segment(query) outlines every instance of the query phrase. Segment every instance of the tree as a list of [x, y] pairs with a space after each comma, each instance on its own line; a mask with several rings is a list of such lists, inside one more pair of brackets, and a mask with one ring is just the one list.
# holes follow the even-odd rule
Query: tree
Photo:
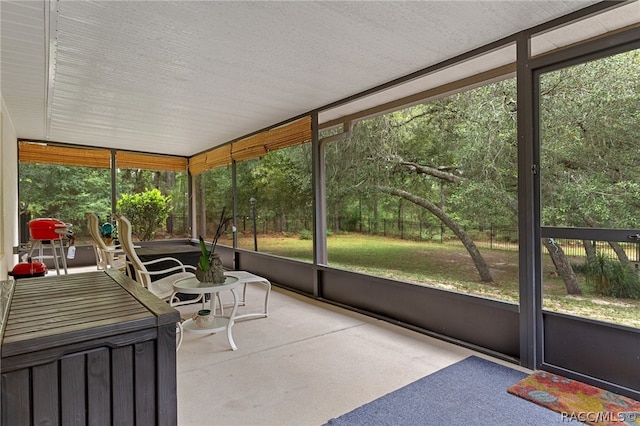
[[19, 185], [20, 202], [31, 218], [44, 217], [56, 218], [66, 223], [72, 223], [75, 235], [87, 235], [86, 226], [85, 212], [94, 212], [104, 219], [110, 214], [110, 185], [109, 170], [96, 168], [71, 166], [33, 164], [20, 164], [19, 174], [20, 178]]
[[255, 181], [257, 191], [254, 196], [260, 201], [261, 211], [274, 221], [274, 228], [284, 231], [288, 230], [288, 217], [300, 217], [311, 214], [313, 195], [311, 188], [311, 154], [310, 143], [272, 151], [255, 164], [251, 172], [252, 176]]
[[[640, 205], [638, 201], [640, 194], [638, 182], [640, 175], [635, 158], [640, 150], [640, 142], [637, 137], [640, 132], [640, 73], [640, 50], [635, 50], [541, 75], [541, 184], [543, 224], [549, 226], [615, 228], [636, 227]], [[571, 295], [575, 289], [575, 276], [571, 268], [559, 267], [558, 271]], [[620, 243], [608, 242], [623, 269], [630, 269], [628, 257]], [[595, 248], [589, 243], [584, 243], [587, 264], [595, 264], [596, 255]], [[555, 252], [555, 265], [569, 265], [562, 252]], [[635, 272], [630, 270], [628, 276], [634, 276]]]
[[548, 238], [543, 238], [542, 241], [544, 246], [547, 250], [554, 265], [560, 276], [562, 277], [567, 289], [567, 294], [578, 295], [582, 294], [580, 287], [575, 274], [561, 246], [556, 244], [555, 240]]
[[396, 188], [386, 187], [378, 187], [381, 191], [398, 196], [427, 209], [441, 220], [447, 227], [451, 229], [464, 245], [470, 255], [483, 282], [494, 282], [490, 271], [480, 252], [476, 246], [472, 238], [450, 217], [443, 212], [440, 208], [430, 201]]

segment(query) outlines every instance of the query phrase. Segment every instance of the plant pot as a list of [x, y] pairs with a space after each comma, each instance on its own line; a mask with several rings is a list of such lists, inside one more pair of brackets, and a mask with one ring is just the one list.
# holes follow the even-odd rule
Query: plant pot
[[195, 274], [197, 279], [202, 282], [218, 284], [221, 284], [225, 282], [225, 279], [223, 265], [219, 255], [220, 254], [214, 253], [211, 257], [208, 271], [203, 271], [199, 264], [196, 268]]
[[215, 318], [209, 309], [201, 310], [194, 314], [192, 318], [197, 327], [202, 328], [206, 328], [210, 326], [213, 322]]

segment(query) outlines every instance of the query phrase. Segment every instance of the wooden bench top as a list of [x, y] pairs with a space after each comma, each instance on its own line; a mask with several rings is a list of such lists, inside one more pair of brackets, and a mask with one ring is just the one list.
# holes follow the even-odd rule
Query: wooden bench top
[[3, 358], [45, 349], [151, 328], [180, 320], [178, 312], [118, 271], [97, 271], [77, 274], [34, 278], [23, 278], [16, 281], [2, 338], [1, 354]]

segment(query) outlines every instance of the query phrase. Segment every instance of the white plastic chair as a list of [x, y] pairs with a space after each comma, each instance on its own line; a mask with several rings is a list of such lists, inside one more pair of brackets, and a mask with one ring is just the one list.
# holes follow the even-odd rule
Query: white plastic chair
[[111, 246], [107, 246], [101, 236], [98, 216], [88, 211], [85, 215], [87, 219], [88, 228], [94, 244], [94, 248], [96, 257], [96, 261], [98, 270], [103, 270], [109, 268], [119, 269], [127, 273], [126, 257], [124, 252], [119, 245]]
[[[135, 280], [146, 288], [152, 293], [163, 300], [168, 300], [171, 296], [173, 292], [173, 283], [178, 279], [190, 277], [195, 277], [194, 273], [187, 270], [195, 270], [194, 266], [182, 264], [178, 259], [170, 257], [165, 257], [146, 262], [142, 262], [136, 253], [132, 238], [132, 230], [130, 221], [125, 217], [121, 215], [116, 215], [118, 230], [118, 235], [122, 248], [126, 255], [127, 264], [132, 266], [135, 273]], [[148, 270], [147, 266], [166, 261], [175, 262], [175, 266], [166, 269], [158, 270]], [[171, 275], [156, 280], [152, 280], [152, 276], [164, 275], [171, 272]]]

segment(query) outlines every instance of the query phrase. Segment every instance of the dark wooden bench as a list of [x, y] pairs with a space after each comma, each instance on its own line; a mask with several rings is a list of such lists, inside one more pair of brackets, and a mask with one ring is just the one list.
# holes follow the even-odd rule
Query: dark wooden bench
[[138, 425], [177, 425], [176, 354], [175, 324], [179, 319], [179, 312], [118, 271], [108, 270], [61, 276], [18, 279], [6, 298], [5, 318], [0, 328], [1, 350], [0, 424], [5, 425], [106, 425], [115, 424]]

